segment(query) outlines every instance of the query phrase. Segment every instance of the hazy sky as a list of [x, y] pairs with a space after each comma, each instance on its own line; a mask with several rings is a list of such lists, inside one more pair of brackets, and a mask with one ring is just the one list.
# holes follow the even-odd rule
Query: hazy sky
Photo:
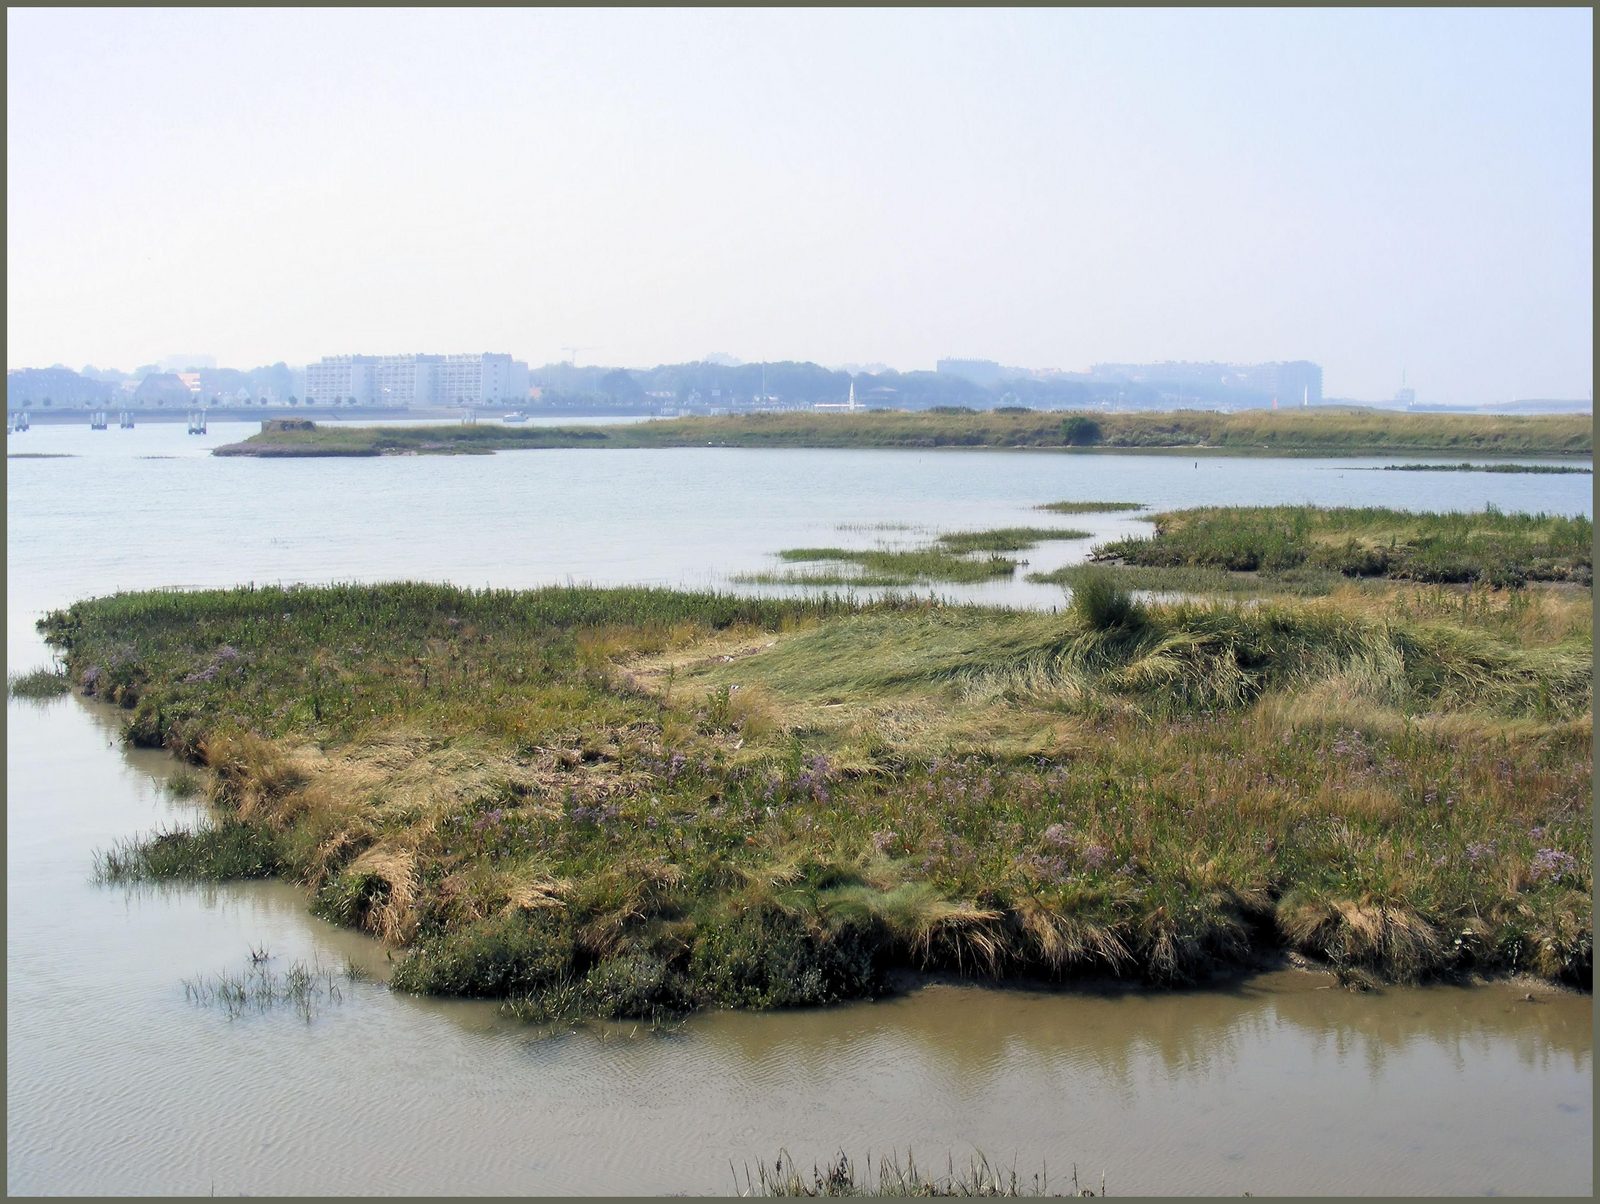
[[748, 360], [882, 361], [906, 371], [950, 355], [1077, 370], [1107, 359], [1317, 360], [1330, 396], [1389, 397], [1405, 373], [1425, 401], [1585, 396], [1592, 385], [1592, 14], [1589, 10], [1259, 11], [185, 11], [8, 11], [8, 366], [136, 366], [176, 352], [207, 353], [236, 368], [350, 352], [505, 350], [539, 364], [579, 345], [578, 361], [644, 366], [724, 351]]

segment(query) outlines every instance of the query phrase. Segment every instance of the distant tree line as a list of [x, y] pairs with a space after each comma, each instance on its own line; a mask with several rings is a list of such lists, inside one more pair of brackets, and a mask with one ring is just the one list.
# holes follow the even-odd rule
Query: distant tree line
[[[135, 404], [184, 404], [194, 396], [176, 374], [152, 365], [141, 366], [130, 373], [87, 365], [79, 372], [58, 364], [47, 368], [29, 368], [7, 371], [6, 398], [8, 409], [26, 405], [55, 406], [111, 405], [126, 401]], [[294, 371], [283, 361], [247, 370], [220, 368], [198, 368], [199, 395], [203, 400], [233, 402], [244, 396], [255, 402], [268, 397], [285, 400], [297, 394]], [[136, 386], [131, 393], [123, 391], [125, 382]]]

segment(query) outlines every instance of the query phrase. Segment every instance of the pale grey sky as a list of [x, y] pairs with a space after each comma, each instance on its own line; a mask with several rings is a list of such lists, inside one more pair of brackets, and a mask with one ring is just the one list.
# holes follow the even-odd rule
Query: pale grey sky
[[578, 344], [578, 361], [644, 366], [725, 351], [749, 360], [882, 361], [907, 371], [952, 355], [1071, 370], [1114, 359], [1317, 360], [1329, 395], [1388, 398], [1404, 370], [1424, 399], [1465, 403], [1587, 395], [1592, 367], [1592, 14], [1589, 9], [1357, 11], [378, 11], [8, 10], [8, 366], [135, 366], [174, 352], [205, 352], [234, 367], [352, 352], [505, 350], [539, 364]]

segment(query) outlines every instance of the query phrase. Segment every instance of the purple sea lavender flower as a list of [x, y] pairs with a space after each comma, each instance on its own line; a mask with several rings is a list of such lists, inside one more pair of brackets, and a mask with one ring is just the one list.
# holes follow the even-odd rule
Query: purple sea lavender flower
[[1536, 853], [1530, 866], [1531, 876], [1537, 881], [1547, 878], [1558, 878], [1577, 873], [1579, 866], [1577, 859], [1564, 851], [1551, 848], [1541, 848]]
[[1098, 869], [1105, 865], [1111, 855], [1111, 851], [1108, 847], [1101, 844], [1093, 844], [1082, 852], [1082, 860], [1085, 866], [1091, 869]]
[[1042, 834], [1044, 841], [1058, 848], [1065, 848], [1070, 847], [1076, 842], [1069, 825], [1061, 823], [1055, 823], [1046, 828]]

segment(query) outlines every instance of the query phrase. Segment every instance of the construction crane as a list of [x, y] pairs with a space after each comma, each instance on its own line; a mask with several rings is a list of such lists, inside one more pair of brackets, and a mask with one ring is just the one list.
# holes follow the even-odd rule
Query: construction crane
[[596, 348], [590, 346], [563, 346], [559, 349], [568, 354], [565, 362], [570, 365], [575, 365], [575, 356], [577, 352], [584, 350], [592, 350]]

